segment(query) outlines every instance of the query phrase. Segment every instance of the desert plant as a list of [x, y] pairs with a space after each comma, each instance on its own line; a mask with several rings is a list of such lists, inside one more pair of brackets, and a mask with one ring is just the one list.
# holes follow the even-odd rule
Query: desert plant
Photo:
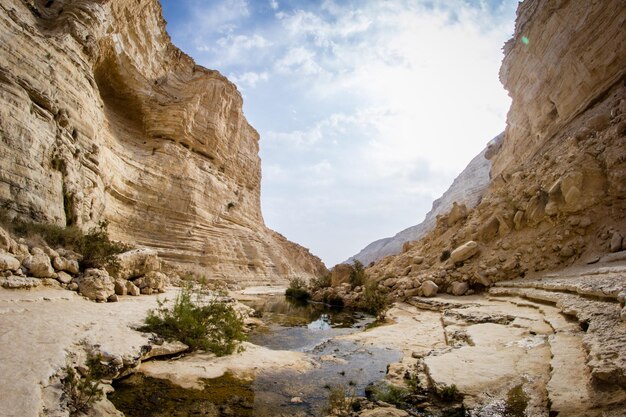
[[324, 412], [328, 414], [332, 413], [333, 416], [347, 417], [358, 407], [355, 398], [355, 391], [353, 387], [347, 387], [340, 385], [329, 386], [329, 395]]
[[103, 392], [99, 385], [99, 380], [93, 375], [90, 369], [85, 377], [81, 378], [72, 366], [68, 365], [62, 371], [66, 374], [61, 380], [63, 387], [63, 391], [71, 416], [76, 416], [87, 412], [94, 403], [101, 398]]
[[10, 230], [18, 236], [35, 240], [42, 240], [47, 244], [53, 247], [59, 246], [76, 251], [83, 256], [80, 262], [82, 268], [105, 267], [113, 272], [117, 270], [118, 266], [115, 255], [130, 250], [131, 246], [110, 240], [107, 229], [109, 224], [106, 220], [102, 221], [96, 226], [90, 229], [87, 233], [83, 233], [77, 226], [64, 227], [52, 224], [18, 221], [13, 221]]
[[450, 385], [444, 385], [438, 388], [436, 392], [438, 397], [445, 402], [453, 402], [458, 400], [462, 398], [462, 396], [458, 390], [455, 384]]
[[308, 300], [311, 296], [306, 287], [306, 282], [302, 279], [297, 277], [289, 280], [289, 286], [285, 293], [286, 296], [300, 301], [304, 301]]
[[451, 254], [452, 253], [448, 250], [443, 250], [439, 258], [441, 262], [443, 262], [450, 258]]
[[145, 325], [138, 330], [155, 333], [166, 340], [178, 340], [189, 346], [190, 350], [203, 350], [213, 352], [218, 356], [222, 356], [233, 353], [245, 338], [243, 321], [240, 316], [231, 305], [219, 300], [216, 296], [208, 296], [194, 289], [193, 285], [187, 284], [180, 291], [172, 307], [165, 307], [165, 301], [160, 300], [158, 308], [150, 311], [145, 319]]
[[390, 384], [384, 383], [375, 385], [369, 389], [370, 396], [377, 401], [382, 401], [386, 403], [398, 406], [406, 403], [408, 397], [410, 393], [408, 389]]
[[364, 285], [366, 278], [365, 270], [363, 265], [359, 260], [355, 260], [352, 267], [349, 277], [349, 281], [352, 288]]
[[331, 287], [331, 276], [330, 274], [326, 274], [321, 276], [312, 278], [310, 282], [310, 286], [312, 289], [314, 291], [325, 288], [327, 288]]
[[361, 308], [376, 316], [378, 321], [384, 321], [385, 315], [391, 304], [387, 296], [386, 290], [379, 286], [377, 282], [373, 280], [370, 280], [365, 283], [361, 304]]

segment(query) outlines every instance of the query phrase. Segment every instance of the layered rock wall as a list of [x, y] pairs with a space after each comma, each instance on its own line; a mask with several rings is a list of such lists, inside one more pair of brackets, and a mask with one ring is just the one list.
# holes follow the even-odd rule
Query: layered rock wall
[[[404, 253], [378, 261], [368, 272], [379, 279], [397, 295], [408, 296], [419, 294], [422, 283], [430, 279], [444, 291], [459, 293], [492, 285], [496, 281], [527, 276], [546, 269], [556, 269], [579, 263], [593, 263], [608, 253], [626, 250], [626, 60], [625, 41], [626, 5], [619, 1], [590, 2], [527, 0], [519, 5], [515, 35], [505, 46], [505, 55], [500, 78], [513, 99], [502, 144], [491, 149], [492, 159], [491, 182], [481, 201], [466, 217], [455, 223], [439, 222], [436, 228]], [[460, 259], [449, 256], [469, 243], [475, 249], [469, 257]], [[467, 284], [460, 292], [458, 282]]]
[[311, 276], [325, 272], [322, 262], [304, 249], [265, 227], [260, 209], [260, 160], [258, 156], [259, 135], [247, 122], [242, 112], [242, 98], [235, 86], [217, 72], [196, 65], [193, 60], [171, 44], [157, 0], [121, 1], [27, 1], [9, 0], [0, 4], [0, 139], [3, 144], [0, 154], [0, 202], [5, 209], [23, 218], [88, 228], [106, 218], [113, 238], [157, 249], [161, 257], [211, 276], [251, 282], [283, 278], [296, 275]]

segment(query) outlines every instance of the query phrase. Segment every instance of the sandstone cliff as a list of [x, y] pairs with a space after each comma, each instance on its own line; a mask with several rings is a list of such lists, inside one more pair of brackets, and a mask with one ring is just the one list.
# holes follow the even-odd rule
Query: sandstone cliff
[[322, 262], [304, 249], [265, 227], [260, 209], [260, 160], [258, 156], [259, 134], [248, 124], [242, 112], [242, 98], [235, 86], [217, 72], [201, 67], [170, 43], [158, 0], [75, 1], [6, 0], [0, 6], [0, 137], [3, 144], [0, 154], [0, 204], [12, 214], [38, 221], [88, 228], [107, 218], [113, 238], [157, 249], [161, 257], [210, 276], [248, 282], [272, 280], [296, 275], [311, 276], [326, 272]]
[[418, 240], [435, 227], [437, 217], [445, 214], [452, 208], [454, 203], [465, 205], [468, 209], [476, 206], [480, 201], [489, 183], [490, 162], [484, 155], [492, 148], [499, 145], [502, 134], [490, 141], [487, 147], [471, 160], [467, 166], [455, 179], [451, 185], [442, 196], [434, 201], [431, 209], [426, 215], [422, 222], [401, 231], [392, 237], [378, 240], [369, 244], [357, 254], [347, 260], [346, 264], [358, 260], [365, 266], [387, 256], [401, 253], [406, 242]]
[[626, 7], [619, 1], [590, 2], [527, 0], [519, 5], [515, 35], [505, 46], [505, 57], [501, 71], [501, 80], [513, 99], [502, 144], [490, 150], [492, 157], [491, 183], [482, 200], [466, 217], [455, 222], [439, 222], [435, 229], [401, 255], [385, 258], [369, 269], [370, 275], [376, 277], [396, 295], [409, 296], [422, 293], [421, 283], [431, 279], [440, 289], [462, 295], [470, 289], [481, 289], [500, 280], [526, 276], [540, 270], [559, 268], [578, 263], [594, 262], [607, 253], [626, 249], [623, 239], [626, 229], [626, 51], [623, 46], [626, 41]]

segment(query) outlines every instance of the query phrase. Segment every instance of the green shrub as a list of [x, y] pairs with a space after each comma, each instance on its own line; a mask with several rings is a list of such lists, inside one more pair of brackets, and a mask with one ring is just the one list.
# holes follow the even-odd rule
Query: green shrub
[[41, 239], [51, 247], [63, 247], [80, 253], [83, 257], [80, 262], [81, 268], [100, 268], [105, 267], [114, 273], [119, 266], [114, 255], [130, 250], [131, 246], [118, 242], [111, 241], [107, 232], [108, 222], [104, 220], [84, 234], [77, 226], [62, 227], [52, 224], [14, 221], [10, 231], [21, 237], [33, 239]]
[[313, 278], [310, 282], [310, 286], [314, 291], [317, 290], [331, 287], [331, 277], [330, 273], [325, 275]]
[[355, 398], [355, 391], [353, 387], [348, 388], [340, 385], [330, 386], [329, 396], [324, 411], [327, 415], [331, 413], [335, 416], [346, 417], [351, 415], [353, 410], [354, 411], [358, 410], [359, 406]]
[[440, 261], [443, 262], [450, 258], [451, 254], [452, 253], [448, 250], [444, 250], [440, 256]]
[[193, 290], [192, 285], [186, 285], [181, 290], [171, 308], [165, 307], [164, 302], [159, 300], [159, 307], [155, 310], [151, 310], [145, 320], [145, 325], [138, 330], [155, 333], [166, 340], [178, 340], [189, 346], [190, 350], [203, 350], [213, 352], [218, 356], [222, 356], [233, 353], [239, 344], [246, 338], [242, 319], [232, 306], [219, 300], [215, 297], [207, 297], [199, 292]]
[[376, 316], [378, 321], [384, 321], [385, 315], [391, 304], [387, 296], [386, 290], [379, 286], [377, 282], [373, 280], [369, 280], [364, 287], [361, 304], [361, 308], [370, 313]]
[[306, 288], [306, 284], [304, 280], [300, 278], [294, 278], [289, 281], [289, 286], [285, 293], [286, 296], [293, 299], [301, 301], [306, 301], [312, 297]]
[[462, 397], [455, 384], [450, 385], [445, 385], [437, 389], [437, 395], [442, 401], [447, 402], [452, 402], [460, 400]]
[[525, 417], [525, 411], [528, 405], [529, 398], [523, 390], [522, 385], [518, 385], [509, 390], [507, 395], [507, 399], [505, 405], [505, 412], [507, 416], [514, 417]]
[[66, 375], [61, 380], [63, 387], [63, 391], [71, 416], [76, 416], [87, 412], [95, 402], [101, 398], [103, 392], [99, 384], [99, 380], [93, 375], [90, 369], [87, 375], [83, 379], [79, 376], [72, 366], [68, 365], [62, 370]]
[[352, 267], [349, 277], [349, 281], [352, 288], [364, 285], [366, 278], [366, 276], [363, 264], [359, 260], [355, 260]]
[[369, 392], [376, 401], [380, 401], [397, 406], [406, 403], [408, 397], [410, 393], [406, 388], [384, 383], [380, 383], [370, 388]]

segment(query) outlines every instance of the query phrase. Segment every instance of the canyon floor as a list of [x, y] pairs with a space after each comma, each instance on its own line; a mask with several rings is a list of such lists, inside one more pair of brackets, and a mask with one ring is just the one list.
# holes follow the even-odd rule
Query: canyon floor
[[[389, 365], [386, 381], [401, 384], [409, 374], [423, 387], [443, 387], [455, 385], [464, 396], [464, 405], [478, 415], [502, 416], [507, 396], [521, 388], [527, 401], [526, 416], [537, 416], [623, 416], [626, 398], [626, 323], [620, 319], [621, 308], [617, 297], [626, 287], [626, 261], [574, 268], [510, 282], [501, 282], [484, 294], [462, 297], [415, 298], [394, 305], [387, 314], [388, 324], [337, 338], [365, 345], [402, 351], [402, 359]], [[124, 297], [117, 303], [94, 303], [64, 289], [43, 288], [30, 290], [0, 290], [0, 389], [0, 409], [3, 416], [64, 415], [56, 406], [61, 393], [58, 376], [69, 355], [79, 355], [85, 345], [99, 345], [101, 351], [129, 362], [146, 356], [145, 347], [152, 344], [149, 335], [133, 330], [162, 296]], [[245, 351], [225, 358], [196, 354], [177, 360], [152, 361], [141, 364], [137, 370], [154, 377], [168, 379], [185, 387], [194, 387], [203, 378], [215, 378], [228, 371], [245, 377], [261, 370], [289, 369], [304, 373], [318, 365], [306, 353], [274, 350], [246, 343]], [[120, 415], [107, 400], [98, 403], [91, 415]], [[172, 288], [164, 295], [172, 300], [177, 290]]]

